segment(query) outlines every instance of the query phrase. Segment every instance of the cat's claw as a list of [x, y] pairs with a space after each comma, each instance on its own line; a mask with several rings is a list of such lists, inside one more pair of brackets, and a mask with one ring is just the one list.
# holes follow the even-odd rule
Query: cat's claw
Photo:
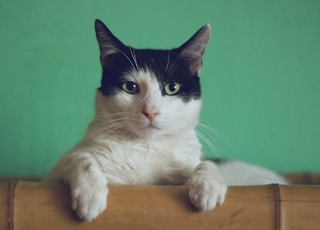
[[106, 186], [101, 186], [91, 187], [87, 185], [76, 186], [72, 191], [72, 206], [73, 210], [75, 210], [79, 218], [85, 221], [90, 222], [105, 210], [107, 205], [107, 196], [108, 190]]
[[215, 166], [207, 165], [205, 163], [199, 165], [195, 170], [194, 174], [190, 177], [188, 181], [189, 191], [189, 197], [191, 202], [198, 210], [203, 211], [208, 211], [213, 209], [217, 206], [223, 204], [226, 194], [227, 190], [227, 186], [218, 172], [215, 172]]

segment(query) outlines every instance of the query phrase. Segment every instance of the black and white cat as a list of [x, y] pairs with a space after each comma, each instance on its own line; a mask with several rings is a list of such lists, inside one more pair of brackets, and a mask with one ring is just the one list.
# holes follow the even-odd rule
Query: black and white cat
[[96, 19], [95, 26], [96, 34], [100, 49], [100, 57], [102, 68], [102, 77], [101, 84], [96, 93], [96, 114], [83, 139], [69, 152], [62, 159], [52, 170], [46, 178], [47, 181], [63, 181], [70, 184], [73, 208], [81, 219], [90, 221], [99, 215], [106, 208], [108, 191], [107, 184], [184, 184], [188, 186], [190, 200], [195, 207], [202, 211], [207, 211], [223, 203], [227, 189], [227, 185], [277, 183], [286, 183], [277, 174], [261, 168], [236, 161], [230, 161], [217, 165], [210, 161], [201, 161], [201, 147], [195, 131], [201, 107], [201, 95], [199, 74], [202, 63], [202, 58], [210, 37], [211, 29], [210, 25], [206, 25], [199, 29], [188, 41], [178, 48], [169, 50], [137, 49], [125, 45], [113, 35], [107, 27], [100, 21]]

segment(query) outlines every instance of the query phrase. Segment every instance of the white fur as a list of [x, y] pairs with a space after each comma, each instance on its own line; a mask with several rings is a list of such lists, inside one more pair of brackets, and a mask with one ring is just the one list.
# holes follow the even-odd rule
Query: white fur
[[[103, 96], [98, 90], [96, 96], [96, 116], [90, 125], [84, 138], [70, 151], [60, 161], [47, 176], [46, 181], [57, 181], [61, 180], [69, 184], [71, 188], [72, 206], [77, 212], [78, 216], [86, 221], [90, 221], [96, 217], [106, 208], [108, 191], [107, 184], [185, 184], [189, 186], [189, 194], [190, 200], [194, 206], [203, 211], [211, 210], [217, 205], [223, 203], [227, 189], [226, 185], [215, 164], [207, 161], [201, 163], [201, 147], [194, 129], [198, 121], [201, 105], [201, 100], [192, 100], [187, 103], [176, 97], [162, 96], [159, 84], [152, 72], [145, 70], [134, 71], [126, 75], [127, 80], [133, 81], [139, 86], [140, 90], [138, 94], [129, 94], [123, 91], [111, 96]], [[156, 112], [155, 118], [151, 121], [144, 114], [145, 110]], [[251, 178], [250, 173], [243, 174], [245, 179]], [[233, 181], [233, 176], [226, 176], [227, 181]], [[221, 167], [222, 172], [226, 174], [227, 168]]]
[[[107, 184], [183, 184], [187, 182], [190, 188], [190, 198], [193, 204], [201, 210], [209, 210], [223, 202], [227, 187], [224, 183], [214, 164], [209, 162], [200, 163], [201, 148], [194, 129], [197, 123], [201, 105], [201, 100], [192, 100], [187, 103], [183, 102], [180, 98], [161, 95], [159, 84], [152, 72], [146, 70], [131, 73], [127, 75], [128, 80], [133, 81], [141, 87], [139, 93], [133, 95], [122, 91], [113, 96], [105, 97], [97, 90], [96, 103], [96, 115], [89, 127], [83, 140], [64, 156], [47, 177], [48, 181], [62, 180], [71, 185], [72, 204], [81, 219], [90, 221], [101, 213], [106, 207], [106, 198], [108, 193]], [[155, 118], [151, 121], [144, 115], [143, 110], [157, 111]]]
[[285, 179], [281, 177], [276, 173], [267, 169], [257, 166], [238, 161], [228, 161], [217, 165], [220, 172], [228, 185], [263, 185], [272, 183], [285, 184], [289, 183]]

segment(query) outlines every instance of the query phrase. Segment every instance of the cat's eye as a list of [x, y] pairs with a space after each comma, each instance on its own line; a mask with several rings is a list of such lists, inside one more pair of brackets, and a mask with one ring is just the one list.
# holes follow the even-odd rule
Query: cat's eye
[[126, 92], [130, 94], [134, 94], [138, 93], [139, 89], [138, 85], [136, 83], [129, 81], [125, 82], [123, 82], [122, 85], [122, 89]]
[[181, 87], [181, 84], [180, 84], [176, 82], [169, 82], [171, 83], [167, 83], [164, 88], [166, 94], [170, 96], [172, 96], [176, 94], [180, 91]]

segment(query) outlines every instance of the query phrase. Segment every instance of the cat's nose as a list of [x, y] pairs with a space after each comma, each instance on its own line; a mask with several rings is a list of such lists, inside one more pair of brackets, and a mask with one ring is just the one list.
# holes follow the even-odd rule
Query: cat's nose
[[143, 110], [142, 112], [145, 116], [145, 118], [146, 116], [151, 123], [159, 113], [159, 112], [155, 110], [153, 111]]

